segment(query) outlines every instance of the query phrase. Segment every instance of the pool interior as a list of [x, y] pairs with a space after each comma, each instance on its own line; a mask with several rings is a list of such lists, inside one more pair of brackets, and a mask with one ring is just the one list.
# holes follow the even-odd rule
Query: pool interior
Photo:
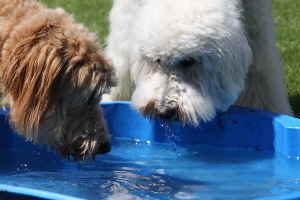
[[[6, 184], [31, 188], [69, 195], [85, 199], [183, 199], [254, 199], [262, 197], [278, 197], [300, 191], [300, 161], [295, 158], [288, 158], [270, 151], [243, 150], [231, 149], [226, 150], [206, 145], [185, 145], [152, 143], [148, 141], [142, 141], [135, 139], [113, 138], [113, 151], [107, 155], [97, 156], [96, 161], [75, 163], [71, 161], [50, 159], [45, 160], [45, 153], [33, 152], [34, 160], [24, 160], [14, 166], [9, 165], [0, 169], [0, 184]], [[16, 155], [15, 159], [22, 160], [17, 158], [20, 154], [19, 148], [11, 149], [11, 155]], [[50, 151], [47, 156], [54, 156]]]
[[[130, 109], [130, 104], [115, 103], [103, 106], [110, 129], [113, 135], [112, 151], [105, 155], [97, 156], [95, 161], [85, 162], [76, 162], [65, 160], [46, 148], [34, 145], [13, 133], [7, 122], [6, 113], [0, 113], [0, 164], [0, 184], [36, 189], [84, 199], [115, 199], [119, 200], [134, 199], [202, 199], [208, 200], [225, 199], [250, 199], [261, 200], [267, 198], [284, 200], [291, 199], [300, 199], [300, 159], [300, 124], [299, 119], [267, 113], [256, 112], [248, 109], [233, 108], [210, 123], [198, 128], [190, 127], [180, 127], [159, 121], [151, 122], [143, 118]], [[1, 192], [0, 199], [10, 200], [15, 198], [3, 198], [10, 193]]]

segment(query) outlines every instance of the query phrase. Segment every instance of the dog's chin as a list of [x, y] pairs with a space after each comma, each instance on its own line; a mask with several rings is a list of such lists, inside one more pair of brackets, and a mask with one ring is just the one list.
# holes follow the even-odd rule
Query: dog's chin
[[207, 121], [206, 119], [205, 121], [199, 117], [197, 120], [193, 119], [188, 119], [187, 114], [182, 115], [179, 113], [175, 113], [177, 114], [170, 117], [164, 116], [166, 115], [157, 114], [151, 113], [153, 114], [141, 114], [146, 118], [152, 120], [159, 120], [170, 123], [178, 123], [182, 125], [183, 126], [192, 126], [196, 127]]
[[85, 140], [87, 141], [84, 141], [80, 144], [76, 142], [75, 142], [71, 145], [62, 145], [58, 147], [62, 156], [67, 159], [77, 161], [84, 161], [95, 160], [96, 156], [98, 155], [107, 153], [111, 151], [111, 144], [110, 142], [98, 143], [100, 142], [91, 141]]
[[144, 117], [150, 120], [158, 120], [163, 121], [169, 123], [179, 123], [183, 125], [187, 125], [189, 123], [187, 122], [182, 120], [178, 115], [170, 117], [166, 117], [166, 116], [158, 114], [149, 114], [145, 115], [143, 114]]
[[49, 130], [49, 127], [45, 128], [44, 126], [43, 132], [39, 131], [38, 139], [33, 142], [46, 145], [51, 149], [57, 152], [64, 158], [71, 160], [77, 161], [81, 161], [94, 160], [96, 156], [107, 153], [111, 151], [111, 141], [109, 131], [108, 133], [105, 129], [103, 133], [103, 129], [97, 131], [95, 130], [89, 132], [85, 131], [76, 132], [76, 131], [65, 132], [62, 127]]
[[73, 138], [71, 145], [66, 145], [69, 149], [68, 155], [73, 157], [74, 160], [94, 160], [97, 154], [98, 155], [107, 153], [111, 151], [111, 142], [110, 137], [103, 137], [100, 135], [109, 135], [109, 133], [99, 134], [101, 133], [94, 133], [90, 134], [87, 134], [78, 136]]
[[[213, 111], [213, 113], [198, 113], [191, 111], [187, 111], [180, 107], [176, 107], [176, 109], [172, 109], [162, 108], [159, 110], [154, 108], [152, 109], [149, 108], [149, 104], [143, 107], [139, 108], [138, 107], [139, 112], [146, 118], [152, 120], [161, 120], [163, 121], [172, 123], [172, 122], [181, 124], [184, 126], [194, 126], [194, 127], [198, 126], [203, 123], [213, 120], [216, 115]], [[208, 118], [202, 118], [202, 116], [211, 116]]]

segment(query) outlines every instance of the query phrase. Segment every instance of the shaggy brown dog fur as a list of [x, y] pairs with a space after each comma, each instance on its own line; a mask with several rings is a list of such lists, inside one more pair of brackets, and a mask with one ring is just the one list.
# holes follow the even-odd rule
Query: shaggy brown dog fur
[[112, 68], [103, 57], [95, 34], [91, 33], [81, 25], [74, 22], [73, 18], [61, 9], [50, 9], [33, 0], [0, 0], [0, 75], [2, 87], [11, 107], [10, 118], [12, 124], [19, 133], [34, 142], [47, 144], [57, 149], [66, 157], [72, 156], [77, 160], [93, 158], [96, 154], [108, 152], [110, 148], [110, 136], [108, 132], [100, 109], [98, 105], [102, 95], [113, 83], [114, 74]]

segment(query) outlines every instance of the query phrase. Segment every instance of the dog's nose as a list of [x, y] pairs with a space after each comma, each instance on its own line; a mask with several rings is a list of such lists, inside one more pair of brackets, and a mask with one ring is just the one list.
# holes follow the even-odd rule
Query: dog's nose
[[162, 103], [158, 103], [155, 101], [149, 101], [147, 105], [141, 109], [140, 110], [141, 113], [145, 116], [147, 116], [151, 118], [158, 118], [166, 120], [176, 120], [178, 117], [178, 107], [176, 102], [174, 101], [165, 102], [161, 104]]
[[97, 152], [97, 154], [103, 154], [107, 153], [111, 151], [111, 143], [110, 142], [106, 142], [102, 144], [101, 144], [98, 149]]
[[158, 118], [167, 120], [174, 119], [175, 119], [177, 115], [177, 111], [176, 107], [164, 107], [162, 108], [156, 109], [156, 112], [155, 113]]
[[176, 118], [178, 111], [178, 105], [176, 101], [170, 100], [172, 101], [165, 101], [162, 103], [156, 105], [155, 108], [155, 114], [158, 118], [168, 120], [172, 120], [176, 119]]

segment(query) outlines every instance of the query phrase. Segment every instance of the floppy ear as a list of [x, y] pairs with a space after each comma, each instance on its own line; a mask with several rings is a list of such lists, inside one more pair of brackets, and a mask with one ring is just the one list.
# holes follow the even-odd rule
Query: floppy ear
[[102, 60], [102, 69], [100, 75], [100, 81], [99, 79], [100, 84], [99, 89], [100, 93], [99, 95], [101, 98], [102, 100], [102, 95], [105, 93], [109, 93], [111, 88], [116, 86], [118, 81], [117, 80], [115, 72], [113, 67], [112, 67], [110, 62], [105, 60]]
[[[109, 61], [105, 59], [103, 53], [99, 50], [95, 50], [86, 54], [89, 56], [82, 57], [79, 63], [81, 63], [81, 66], [74, 70], [69, 66], [65, 72], [66, 74], [70, 73], [70, 68], [72, 73], [75, 75], [71, 77], [77, 80], [71, 82], [77, 82], [77, 85], [73, 88], [78, 88], [85, 96], [89, 98], [88, 103], [93, 103], [101, 101], [102, 95], [109, 92], [110, 88], [116, 86], [117, 82], [114, 69]], [[94, 48], [91, 45], [90, 48]]]
[[36, 141], [37, 139], [37, 132], [40, 121], [44, 114], [51, 104], [53, 96], [51, 92], [57, 78], [63, 68], [64, 63], [61, 58], [61, 56], [57, 56], [60, 52], [49, 43], [38, 39], [33, 35], [32, 37], [28, 37], [11, 46], [6, 50], [3, 61], [1, 65], [2, 74], [1, 81], [5, 89], [5, 93], [11, 98], [11, 121], [16, 129], [29, 139]]

